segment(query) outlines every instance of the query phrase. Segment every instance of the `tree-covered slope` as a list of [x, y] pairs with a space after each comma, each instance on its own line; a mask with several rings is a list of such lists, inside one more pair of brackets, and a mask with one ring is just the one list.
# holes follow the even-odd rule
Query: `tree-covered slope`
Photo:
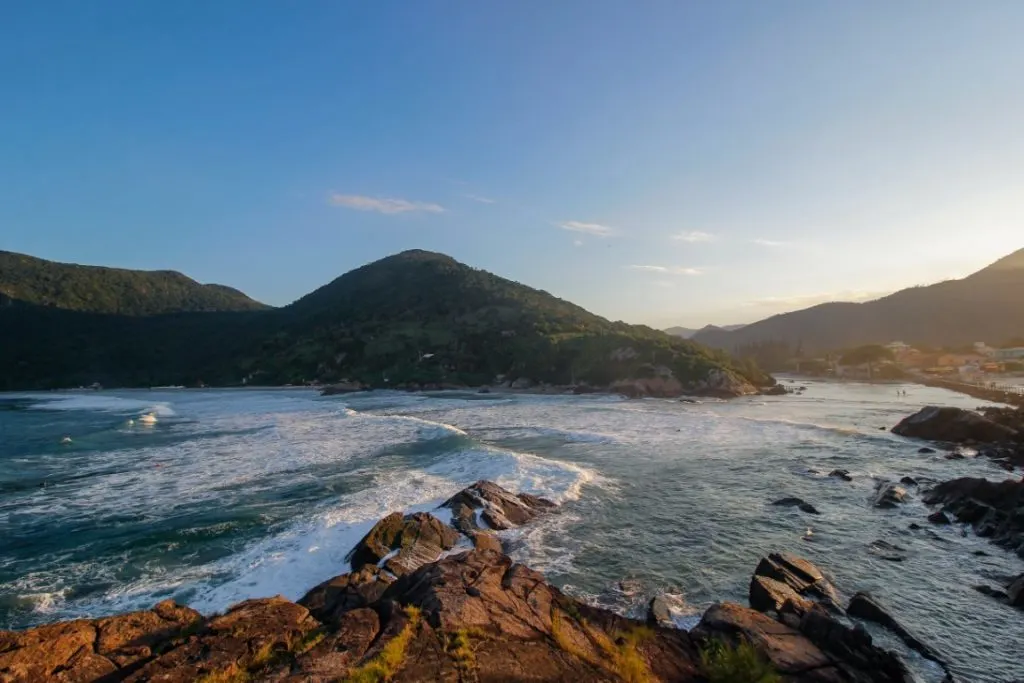
[[214, 284], [203, 285], [175, 271], [143, 271], [61, 263], [0, 250], [0, 303], [6, 299], [37, 305], [74, 311], [135, 316], [182, 312], [196, 312], [258, 310], [268, 307], [231, 288]]
[[703, 331], [694, 336], [694, 340], [707, 345], [732, 351], [770, 343], [785, 343], [792, 349], [801, 348], [805, 354], [899, 340], [936, 346], [959, 346], [982, 340], [995, 344], [1024, 334], [1024, 250], [1021, 250], [964, 279], [947, 281], [924, 287], [909, 288], [877, 300], [863, 303], [829, 303], [790, 313], [775, 316], [730, 332], [719, 330]]
[[548, 383], [605, 386], [619, 380], [651, 377], [668, 371], [682, 383], [698, 383], [714, 371], [758, 384], [772, 381], [750, 365], [735, 366], [726, 354], [644, 327], [611, 322], [545, 292], [469, 267], [441, 254], [410, 250], [358, 268], [282, 309], [226, 313], [184, 313], [146, 317], [90, 314], [28, 305], [0, 307], [0, 326], [18, 330], [18, 335], [0, 335], [0, 388], [63, 386], [99, 381], [107, 385], [193, 384], [201, 380], [209, 384], [330, 382], [348, 380], [375, 386], [474, 385], [490, 383], [499, 375]]

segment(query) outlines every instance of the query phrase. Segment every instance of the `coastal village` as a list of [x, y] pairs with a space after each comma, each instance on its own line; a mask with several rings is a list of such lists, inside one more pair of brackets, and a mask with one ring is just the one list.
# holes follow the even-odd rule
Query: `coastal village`
[[894, 380], [916, 377], [929, 377], [985, 386], [1004, 384], [1011, 386], [1019, 385], [1024, 387], [1024, 344], [1000, 347], [995, 347], [979, 340], [969, 347], [949, 349], [920, 348], [898, 340], [880, 345], [869, 345], [813, 359], [794, 358], [791, 363], [799, 374], [824, 375], [847, 379]]

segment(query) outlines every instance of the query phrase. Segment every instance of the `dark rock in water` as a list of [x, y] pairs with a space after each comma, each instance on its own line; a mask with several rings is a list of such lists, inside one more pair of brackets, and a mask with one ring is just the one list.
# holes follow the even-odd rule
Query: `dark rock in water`
[[920, 454], [932, 454], [936, 453], [936, 450], [932, 448], [928, 447], [920, 447], [917, 452]]
[[848, 482], [853, 479], [848, 470], [842, 469], [835, 469], [830, 472], [828, 476], [841, 479]]
[[1009, 603], [1014, 606], [1020, 608], [1024, 608], [1024, 574], [1021, 574], [1008, 585], [1007, 590], [1007, 598]]
[[453, 548], [459, 540], [459, 533], [428, 513], [416, 513], [404, 516], [397, 512], [380, 520], [349, 554], [348, 558], [355, 572], [368, 565], [374, 567], [383, 561], [383, 567], [398, 577], [407, 574], [424, 564], [438, 560], [443, 551]]
[[928, 505], [943, 505], [942, 511], [954, 517], [958, 522], [972, 525], [977, 534], [990, 538], [992, 542], [1017, 553], [1024, 558], [1024, 481], [1011, 479], [1000, 482], [993, 482], [978, 478], [961, 478], [939, 484], [924, 495], [923, 500]]
[[671, 612], [668, 604], [663, 596], [656, 596], [649, 602], [647, 616], [647, 624], [671, 628], [675, 626], [671, 616]]
[[976, 550], [972, 552], [972, 555], [985, 557], [990, 555], [986, 552], [981, 550]]
[[869, 545], [869, 552], [878, 557], [885, 560], [895, 562], [903, 562], [906, 558], [906, 549], [882, 540], [876, 540]]
[[1007, 601], [1008, 597], [1006, 593], [986, 585], [977, 585], [972, 588], [978, 592], [990, 597], [1003, 601]]
[[[765, 590], [774, 589], [774, 584], [761, 585], [755, 588], [754, 583], [758, 577], [768, 578], [787, 586], [800, 597], [819, 601], [831, 609], [841, 611], [840, 602], [835, 588], [818, 567], [804, 559], [785, 553], [772, 553], [760, 561], [755, 570], [750, 589], [751, 597], [756, 591], [759, 595]], [[758, 597], [758, 604], [765, 604], [765, 601]]]
[[776, 385], [762, 391], [762, 395], [777, 396], [782, 395], [786, 395], [789, 393], [785, 387], [780, 384], [776, 384]]
[[964, 443], [969, 440], [981, 443], [993, 443], [1016, 441], [1019, 435], [1016, 430], [988, 419], [975, 412], [957, 408], [929, 406], [906, 418], [893, 428], [894, 433], [902, 436], [954, 443]]
[[877, 623], [887, 628], [901, 638], [907, 646], [921, 654], [925, 658], [940, 664], [949, 675], [949, 669], [945, 663], [932, 648], [925, 644], [901, 624], [870, 594], [859, 592], [853, 596], [847, 610], [848, 615]]
[[944, 455], [945, 459], [952, 460], [961, 460], [966, 458], [965, 453], [960, 449], [956, 449]]
[[394, 579], [374, 565], [367, 565], [358, 571], [335, 577], [316, 586], [297, 602], [306, 608], [314, 618], [324, 623], [333, 623], [339, 620], [342, 615], [352, 610], [366, 607], [380, 599]]
[[914, 478], [907, 476], [900, 478], [900, 483], [907, 486], [918, 486], [918, 482]]
[[886, 427], [882, 426], [877, 429], [880, 431], [886, 431]]
[[556, 504], [548, 500], [524, 493], [516, 495], [489, 481], [481, 480], [456, 494], [441, 506], [453, 509], [453, 525], [461, 531], [468, 534], [478, 528], [475, 511], [481, 509], [481, 517], [492, 529], [503, 530], [517, 527], [534, 519], [537, 515], [555, 508]]
[[927, 517], [928, 521], [934, 524], [941, 525], [948, 525], [951, 523], [948, 517], [941, 511], [936, 511]]
[[908, 526], [909, 529], [914, 530], [919, 530], [923, 528], [919, 524], [915, 523], [910, 523]]
[[876, 487], [876, 491], [873, 503], [874, 506], [880, 508], [894, 508], [905, 501], [906, 495], [906, 490], [895, 484], [888, 482], [880, 482]]
[[788, 507], [796, 507], [805, 513], [814, 514], [820, 514], [815, 507], [799, 498], [795, 497], [785, 497], [787, 498], [780, 499], [772, 503], [773, 506]]
[[482, 394], [487, 394], [491, 393], [491, 389], [487, 387], [483, 387], [479, 389], [477, 393]]

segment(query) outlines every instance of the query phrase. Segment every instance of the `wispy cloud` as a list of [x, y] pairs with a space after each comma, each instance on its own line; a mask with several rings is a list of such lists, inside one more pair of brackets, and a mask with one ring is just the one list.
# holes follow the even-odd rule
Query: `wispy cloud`
[[584, 245], [584, 244], [583, 240], [577, 239], [573, 241], [573, 245], [576, 247], [580, 247]]
[[560, 228], [569, 231], [583, 233], [599, 237], [608, 237], [614, 235], [616, 231], [612, 227], [600, 224], [576, 221], [566, 221], [555, 224]]
[[671, 266], [649, 265], [628, 265], [628, 269], [664, 274], [692, 276], [702, 275], [703, 271], [699, 268]]
[[478, 195], [468, 193], [463, 195], [466, 198], [479, 203], [488, 204], [492, 204], [496, 203], [496, 200], [486, 197]]
[[369, 211], [387, 214], [395, 214], [416, 212], [435, 213], [441, 213], [446, 210], [439, 204], [395, 198], [387, 198], [331, 193], [328, 198], [328, 203], [334, 206], [363, 211]]
[[671, 236], [671, 240], [693, 243], [710, 242], [715, 240], [717, 236], [701, 231], [684, 231]]
[[765, 239], [753, 239], [751, 242], [758, 245], [771, 248], [778, 248], [794, 246], [791, 242], [780, 241]]

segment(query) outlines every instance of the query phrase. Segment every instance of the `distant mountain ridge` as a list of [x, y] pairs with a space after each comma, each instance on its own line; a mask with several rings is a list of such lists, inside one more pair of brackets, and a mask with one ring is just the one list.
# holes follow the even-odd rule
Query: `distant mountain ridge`
[[668, 334], [688, 339], [692, 339], [697, 333], [722, 330], [731, 331], [744, 327], [744, 324], [738, 324], [721, 326], [709, 325], [699, 329], [682, 327], [672, 327], [662, 330]]
[[[151, 315], [129, 315], [66, 309], [20, 301], [16, 306], [0, 306], [0, 328], [16, 332], [0, 336], [0, 389], [67, 387], [98, 382], [110, 386], [148, 386], [168, 384], [267, 385], [346, 381], [372, 387], [424, 387], [489, 385], [501, 375], [507, 380], [605, 388], [617, 382], [633, 382], [638, 391], [652, 393], [771, 383], [771, 379], [749, 363], [736, 364], [727, 355], [646, 327], [610, 321], [550, 294], [466, 265], [442, 254], [412, 249], [354, 269], [286, 307], [205, 312], [183, 311]], [[141, 300], [132, 312], [159, 308]]]
[[705, 330], [692, 337], [699, 343], [735, 352], [766, 344], [782, 344], [806, 354], [898, 340], [934, 346], [959, 346], [981, 341], [996, 343], [1024, 334], [1024, 248], [965, 278], [902, 290], [877, 300], [861, 303], [836, 302], [771, 317], [735, 331]]
[[16, 302], [80, 312], [137, 316], [187, 312], [208, 312], [261, 310], [269, 307], [230, 287], [214, 284], [201, 284], [176, 271], [145, 271], [61, 263], [7, 251], [0, 251], [0, 303]]

